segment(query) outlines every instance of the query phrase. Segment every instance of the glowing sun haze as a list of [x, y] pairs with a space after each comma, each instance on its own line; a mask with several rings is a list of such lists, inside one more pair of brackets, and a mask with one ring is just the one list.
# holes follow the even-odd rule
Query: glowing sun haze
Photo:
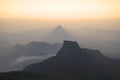
[[120, 18], [120, 0], [0, 0], [0, 18], [31, 18], [48, 19], [101, 19], [101, 18], [103, 19]]

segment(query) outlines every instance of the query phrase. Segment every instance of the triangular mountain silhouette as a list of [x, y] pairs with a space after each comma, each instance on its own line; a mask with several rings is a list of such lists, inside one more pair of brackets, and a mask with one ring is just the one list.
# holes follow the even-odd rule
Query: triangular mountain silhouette
[[[78, 47], [80, 46], [76, 43], [78, 42], [68, 41], [64, 41], [63, 45], [61, 49], [57, 54], [57, 55], [46, 60], [42, 62], [37, 64], [33, 64], [23, 69], [25, 70], [22, 71], [26, 71], [37, 72], [47, 74], [51, 74], [68, 77], [73, 78], [73, 80], [111, 80], [111, 79], [109, 79], [107, 79], [112, 77], [113, 78], [117, 75], [120, 75], [120, 60], [117, 60], [109, 58], [101, 54], [102, 53], [98, 50], [85, 49]], [[112, 80], [114, 80], [116, 79], [112, 79]], [[107, 78], [105, 78], [106, 76]]]
[[62, 25], [58, 25], [53, 31], [50, 31], [52, 32], [48, 34], [44, 39], [45, 42], [52, 43], [61, 43], [65, 40], [72, 40], [72, 38], [70, 34], [64, 29]]

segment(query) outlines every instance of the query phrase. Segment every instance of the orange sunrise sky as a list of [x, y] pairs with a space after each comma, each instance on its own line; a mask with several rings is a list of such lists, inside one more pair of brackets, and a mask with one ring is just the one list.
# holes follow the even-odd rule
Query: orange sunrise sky
[[31, 18], [48, 19], [120, 19], [120, 0], [0, 0], [0, 18], [18, 18], [16, 19], [23, 18]]

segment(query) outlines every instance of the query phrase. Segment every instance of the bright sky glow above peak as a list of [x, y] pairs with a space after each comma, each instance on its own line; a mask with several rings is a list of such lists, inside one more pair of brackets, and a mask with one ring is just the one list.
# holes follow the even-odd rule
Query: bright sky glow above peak
[[119, 10], [120, 4], [119, 6], [120, 2], [119, 0], [1, 0], [0, 3], [0, 18], [31, 18], [48, 19], [97, 19], [116, 18], [120, 18], [120, 8]]

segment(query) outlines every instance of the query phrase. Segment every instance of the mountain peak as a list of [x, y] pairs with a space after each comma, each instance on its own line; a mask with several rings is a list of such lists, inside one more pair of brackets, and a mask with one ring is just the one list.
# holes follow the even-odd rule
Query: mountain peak
[[78, 43], [75, 41], [71, 41], [65, 40], [61, 49], [58, 53], [57, 56], [64, 57], [68, 57], [66, 56], [70, 57], [68, 56], [72, 57], [76, 56], [77, 54], [77, 56], [83, 54], [81, 52], [81, 48], [80, 48]]
[[73, 41], [65, 40], [63, 44], [64, 45], [75, 45], [76, 46], [77, 45], [78, 47], [78, 43], [75, 41]]
[[75, 41], [73, 41], [65, 40], [63, 44], [63, 48], [75, 48], [73, 49], [78, 48], [80, 49], [79, 44]]

